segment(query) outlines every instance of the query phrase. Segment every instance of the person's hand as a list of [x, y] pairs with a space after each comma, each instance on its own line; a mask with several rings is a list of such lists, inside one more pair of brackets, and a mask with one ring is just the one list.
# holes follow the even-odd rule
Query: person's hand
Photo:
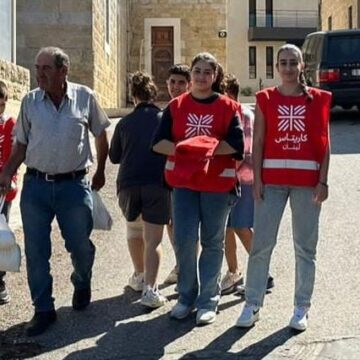
[[99, 191], [105, 184], [105, 175], [103, 171], [96, 171], [92, 179], [92, 183], [91, 188], [94, 190]]
[[5, 194], [11, 190], [11, 185], [12, 177], [7, 175], [3, 173], [0, 173], [0, 195], [4, 195]]
[[313, 201], [318, 205], [319, 205], [328, 198], [328, 188], [327, 184], [319, 182], [315, 188], [314, 190], [313, 197]]
[[255, 180], [253, 186], [253, 196], [255, 201], [259, 201], [263, 200], [263, 184], [261, 180]]

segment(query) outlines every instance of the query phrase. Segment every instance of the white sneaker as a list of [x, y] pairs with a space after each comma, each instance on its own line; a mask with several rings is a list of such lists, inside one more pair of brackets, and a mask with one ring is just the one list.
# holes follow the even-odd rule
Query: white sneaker
[[243, 283], [243, 278], [240, 273], [233, 273], [229, 271], [228, 270], [221, 281], [221, 294], [223, 295], [228, 294], [234, 291], [235, 291], [236, 287], [237, 286]]
[[183, 304], [179, 302], [177, 302], [177, 303], [172, 309], [170, 316], [179, 320], [183, 319], [190, 315], [191, 311], [192, 313], [193, 308], [192, 306], [188, 306]]
[[290, 322], [289, 326], [294, 329], [299, 331], [303, 331], [306, 330], [308, 323], [308, 315], [309, 307], [303, 306], [296, 306], [294, 310], [294, 313], [290, 321]]
[[131, 276], [128, 281], [128, 286], [137, 292], [143, 291], [144, 285], [144, 273], [140, 273], [136, 274], [135, 271]]
[[168, 275], [164, 281], [165, 284], [173, 284], [177, 283], [178, 279], [178, 271], [176, 267], [174, 267]]
[[247, 328], [253, 326], [255, 322], [259, 320], [259, 312], [260, 308], [257, 306], [250, 304], [245, 304], [245, 305], [240, 316], [237, 321], [235, 326], [238, 327], [242, 327]]
[[156, 288], [154, 289], [150, 287], [147, 287], [144, 291], [140, 303], [145, 306], [152, 308], [157, 308], [163, 306], [167, 301], [166, 297], [160, 294], [159, 290]]
[[209, 324], [214, 322], [216, 318], [216, 311], [214, 311], [206, 309], [199, 309], [197, 312], [196, 320], [196, 324], [199, 325], [204, 325]]

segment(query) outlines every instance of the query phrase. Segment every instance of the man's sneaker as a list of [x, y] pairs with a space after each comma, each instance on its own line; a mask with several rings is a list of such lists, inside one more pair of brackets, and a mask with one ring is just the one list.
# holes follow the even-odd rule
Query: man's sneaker
[[250, 304], [245, 304], [241, 314], [236, 323], [236, 327], [248, 328], [249, 327], [253, 326], [255, 322], [259, 320], [259, 312], [260, 308], [257, 306]]
[[301, 307], [295, 307], [293, 316], [291, 318], [289, 326], [294, 329], [299, 331], [303, 331], [306, 330], [308, 322], [308, 315], [309, 307], [303, 306], [299, 306]]
[[144, 273], [139, 273], [137, 274], [134, 272], [128, 281], [128, 286], [134, 290], [134, 291], [139, 292], [143, 291], [144, 285]]
[[8, 303], [10, 301], [10, 297], [7, 292], [7, 290], [4, 282], [0, 286], [0, 305], [2, 305]]
[[150, 287], [147, 287], [144, 291], [140, 303], [145, 306], [152, 308], [157, 308], [163, 306], [167, 301], [166, 297], [160, 294], [159, 290], [157, 289], [158, 288], [154, 289]]
[[197, 312], [196, 320], [196, 324], [199, 325], [206, 325], [214, 322], [216, 318], [216, 311], [205, 309], [199, 309]]
[[[267, 282], [266, 293], [269, 293], [271, 289], [275, 286], [273, 277], [270, 275], [269, 274]], [[241, 285], [236, 286], [236, 293], [242, 295], [246, 294], [245, 293], [245, 284], [241, 284]]]
[[179, 302], [177, 302], [177, 304], [173, 307], [171, 312], [170, 315], [173, 318], [180, 320], [185, 318], [188, 316], [189, 316], [193, 309], [193, 306], [188, 306], [183, 304]]
[[177, 267], [174, 267], [168, 275], [164, 281], [165, 284], [173, 284], [177, 283], [178, 279], [178, 271]]
[[228, 270], [221, 281], [221, 294], [224, 295], [229, 294], [235, 291], [237, 286], [243, 284], [243, 277], [238, 273], [233, 273], [229, 271]]

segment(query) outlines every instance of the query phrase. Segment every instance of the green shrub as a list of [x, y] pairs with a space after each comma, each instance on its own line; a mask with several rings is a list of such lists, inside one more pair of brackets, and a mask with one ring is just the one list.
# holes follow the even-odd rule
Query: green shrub
[[253, 95], [253, 92], [251, 87], [249, 86], [245, 87], [240, 89], [242, 90], [240, 92], [242, 96], [249, 96]]

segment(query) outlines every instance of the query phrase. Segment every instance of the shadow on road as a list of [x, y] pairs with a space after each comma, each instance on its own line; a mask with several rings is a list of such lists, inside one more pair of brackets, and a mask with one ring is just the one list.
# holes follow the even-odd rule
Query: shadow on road
[[[32, 338], [24, 337], [24, 323], [18, 324], [1, 333], [0, 332], [1, 359], [24, 359], [38, 355], [50, 354], [54, 350], [65, 348], [70, 345], [80, 343], [64, 358], [68, 360], [85, 359], [117, 359], [124, 358], [142, 360], [158, 359], [165, 355], [165, 347], [192, 331], [195, 325], [195, 313], [186, 319], [179, 321], [170, 318], [168, 309], [162, 308], [155, 318], [149, 310], [140, 305], [138, 294], [125, 287], [125, 293], [116, 297], [94, 301], [86, 311], [80, 312], [73, 311], [72, 307], [62, 307], [57, 310], [58, 320], [45, 334]], [[233, 343], [247, 332], [232, 328], [208, 346], [211, 353], [213, 347], [222, 352], [227, 351]], [[219, 306], [219, 310], [224, 310], [244, 300], [240, 297], [231, 301], [223, 303]], [[79, 344], [87, 339], [91, 339], [88, 344]], [[79, 347], [85, 349], [76, 351]], [[93, 345], [96, 340], [96, 346]]]
[[[25, 337], [24, 328], [25, 323], [18, 324], [0, 333], [0, 343], [2, 348], [0, 354], [2, 359], [24, 359], [32, 356], [49, 352], [83, 340], [112, 332], [117, 322], [125, 321], [128, 319], [147, 314], [149, 311], [137, 302], [139, 295], [130, 289], [125, 287], [123, 294], [116, 297], [103, 299], [92, 302], [87, 311], [77, 312], [70, 307], [62, 307], [57, 310], [57, 322], [45, 334], [32, 338]], [[7, 346], [6, 353], [4, 348], [5, 344]]]
[[236, 353], [228, 352], [231, 348], [233, 344], [243, 337], [251, 329], [241, 329], [233, 327], [224, 333], [212, 342], [205, 348], [199, 351], [189, 353], [180, 358], [181, 360], [202, 359], [214, 359], [232, 360], [243, 359], [260, 360], [277, 348], [287, 342], [289, 339], [298, 334], [287, 327], [281, 329], [260, 341], [251, 345]]
[[69, 354], [65, 359], [67, 360], [88, 359], [118, 359], [123, 358], [130, 359], [145, 360], [159, 359], [164, 355], [166, 346], [190, 332], [193, 328], [195, 324], [194, 315], [182, 321], [170, 319], [169, 314], [168, 313], [143, 321], [132, 321], [120, 324], [115, 326], [96, 342], [98, 346]]

